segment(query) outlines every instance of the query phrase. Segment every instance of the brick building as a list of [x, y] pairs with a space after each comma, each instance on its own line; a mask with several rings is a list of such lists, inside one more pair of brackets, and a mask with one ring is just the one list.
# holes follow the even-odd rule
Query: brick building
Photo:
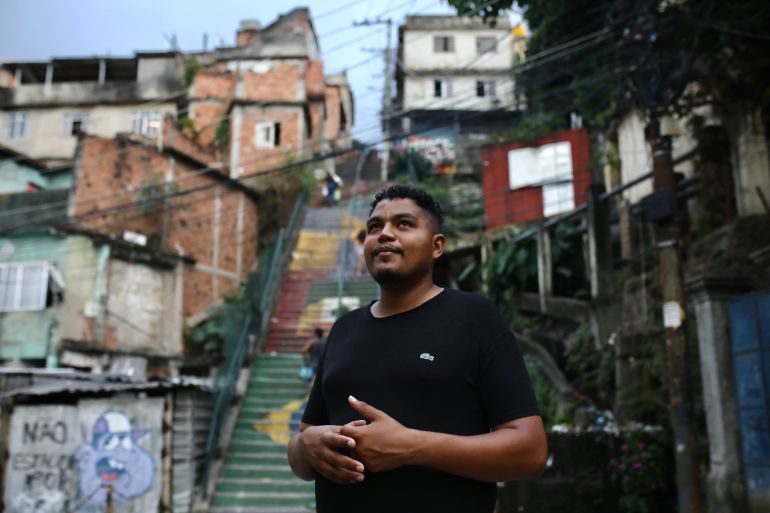
[[[207, 308], [217, 303], [243, 281], [256, 264], [258, 237], [258, 212], [257, 197], [253, 191], [211, 166], [213, 156], [180, 133], [170, 118], [164, 122], [163, 150], [159, 152], [154, 141], [138, 137], [120, 136], [114, 139], [86, 136], [80, 142], [78, 164], [75, 170], [75, 185], [69, 207], [70, 215], [83, 218], [80, 224], [88, 229], [120, 237], [127, 231], [146, 237], [147, 245], [160, 251], [187, 257], [193, 263], [185, 266], [183, 311], [187, 323], [193, 323], [204, 315]], [[179, 196], [157, 200], [139, 208], [123, 209], [121, 205], [173, 194]], [[89, 217], [89, 212], [108, 211], [109, 215]]]
[[195, 74], [188, 92], [189, 112], [193, 127], [192, 131], [203, 146], [214, 148], [220, 151], [233, 176], [255, 173], [283, 165], [289, 160], [317, 154], [329, 149], [350, 145], [353, 101], [345, 75], [334, 75], [325, 81], [317, 36], [308, 10], [303, 8], [291, 11], [264, 28], [257, 21], [243, 21], [236, 37], [236, 46], [217, 49], [213, 51], [188, 55], [188, 62], [199, 69]]

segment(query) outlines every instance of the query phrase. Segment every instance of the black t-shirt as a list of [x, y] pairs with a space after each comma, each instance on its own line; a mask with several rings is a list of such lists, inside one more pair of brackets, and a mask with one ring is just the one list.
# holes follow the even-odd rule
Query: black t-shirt
[[[413, 310], [384, 318], [375, 318], [368, 307], [358, 309], [339, 318], [330, 333], [302, 421], [314, 425], [342, 425], [361, 418], [346, 402], [350, 394], [383, 411], [409, 428], [467, 436], [486, 433], [496, 426], [515, 419], [539, 414], [529, 378], [517, 345], [505, 321], [491, 302], [479, 295], [447, 289]], [[494, 508], [496, 485], [464, 478], [424, 467], [409, 466], [382, 473], [366, 473], [363, 483], [338, 485], [320, 476], [316, 479], [317, 512], [322, 513], [410, 513], [490, 513]]]

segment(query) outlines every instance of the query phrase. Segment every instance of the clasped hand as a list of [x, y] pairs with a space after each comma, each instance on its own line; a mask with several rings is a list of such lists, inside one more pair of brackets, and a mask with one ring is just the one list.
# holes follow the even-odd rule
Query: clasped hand
[[414, 439], [409, 435], [413, 432], [385, 413], [349, 395], [348, 401], [352, 408], [368, 422], [355, 421], [346, 425], [341, 428], [341, 435], [349, 437], [355, 441], [353, 456], [364, 464], [367, 470], [373, 472], [380, 472], [394, 469], [408, 463], [407, 459], [410, 454], [410, 442]]
[[[364, 469], [373, 472], [380, 472], [396, 468], [407, 463], [406, 458], [409, 454], [410, 430], [385, 413], [369, 405], [350, 396], [349, 401], [351, 407], [365, 419], [351, 422], [342, 426], [310, 426], [302, 432], [301, 439], [309, 456], [312, 467], [319, 473], [331, 481], [341, 484], [348, 484], [364, 481]], [[339, 452], [344, 448], [351, 450], [351, 458]]]

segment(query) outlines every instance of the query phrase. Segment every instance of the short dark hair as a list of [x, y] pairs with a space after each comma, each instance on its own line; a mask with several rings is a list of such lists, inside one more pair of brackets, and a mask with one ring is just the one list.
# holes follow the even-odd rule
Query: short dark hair
[[321, 338], [323, 337], [324, 333], [323, 329], [319, 327], [315, 327], [317, 328], [314, 328], [314, 332], [316, 336], [316, 337]]
[[436, 223], [439, 231], [443, 228], [444, 217], [442, 208], [433, 198], [430, 194], [420, 189], [411, 186], [398, 184], [394, 185], [382, 190], [375, 194], [374, 199], [370, 204], [370, 217], [375, 208], [382, 200], [403, 199], [411, 199], [421, 208], [429, 214]]

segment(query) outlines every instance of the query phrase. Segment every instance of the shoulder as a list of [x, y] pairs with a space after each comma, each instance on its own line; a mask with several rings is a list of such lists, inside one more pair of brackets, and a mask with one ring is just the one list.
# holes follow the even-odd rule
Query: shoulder
[[446, 288], [444, 292], [446, 296], [445, 302], [450, 314], [456, 313], [473, 325], [482, 332], [494, 335], [498, 334], [509, 329], [508, 324], [499, 310], [493, 302], [481, 294], [462, 291]]
[[492, 301], [481, 294], [446, 288], [443, 293], [446, 294], [447, 302], [453, 306], [458, 306], [469, 309], [474, 313], [486, 313], [492, 315], [499, 315], [499, 311]]
[[369, 304], [355, 309], [344, 314], [335, 321], [329, 333], [329, 339], [337, 331], [344, 330], [348, 328], [359, 326], [369, 318]]

